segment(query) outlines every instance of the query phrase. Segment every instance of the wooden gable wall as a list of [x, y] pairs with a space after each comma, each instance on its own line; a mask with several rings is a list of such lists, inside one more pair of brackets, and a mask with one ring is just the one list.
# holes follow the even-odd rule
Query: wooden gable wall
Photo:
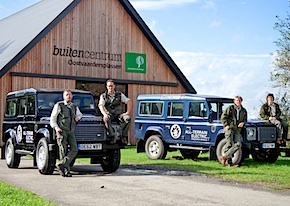
[[[141, 93], [181, 93], [186, 92], [178, 80], [170, 69], [159, 55], [151, 44], [123, 7], [118, 0], [83, 0], [70, 12], [16, 64], [0, 79], [1, 90], [0, 95], [2, 102], [0, 110], [1, 114], [0, 119], [2, 123], [3, 119], [5, 95], [10, 91], [33, 87], [36, 88], [75, 88], [75, 80], [65, 79], [57, 76], [74, 76], [86, 78], [100, 78], [105, 79], [110, 78], [117, 79], [130, 80], [177, 83], [177, 86], [161, 86], [141, 84], [128, 84], [128, 95], [133, 101], [133, 119], [134, 121], [135, 106], [137, 95]], [[141, 53], [146, 54], [147, 73], [131, 73], [125, 71], [125, 52]], [[102, 53], [121, 55], [121, 59], [110, 60], [109, 58], [85, 58], [73, 57], [68, 52], [74, 50], [79, 51], [95, 52], [94, 55]], [[70, 65], [69, 61], [73, 62], [109, 64], [116, 65], [122, 68], [100, 68], [93, 66], [86, 66]], [[41, 74], [45, 78], [39, 77], [23, 76], [11, 75], [11, 73], [22, 73]], [[64, 55], [66, 56], [60, 56], [60, 49], [66, 49]], [[133, 125], [132, 123], [130, 134], [132, 139]], [[0, 128], [2, 134], [2, 124]]]

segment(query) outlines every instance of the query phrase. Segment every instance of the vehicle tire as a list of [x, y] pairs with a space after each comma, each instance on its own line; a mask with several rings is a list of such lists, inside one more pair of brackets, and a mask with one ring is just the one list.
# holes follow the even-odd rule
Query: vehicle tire
[[53, 172], [55, 167], [56, 161], [55, 155], [53, 151], [49, 151], [46, 139], [45, 138], [41, 138], [37, 145], [36, 152], [36, 161], [38, 169], [41, 174], [45, 174], [45, 175], [54, 173]]
[[279, 156], [279, 152], [276, 150], [272, 150], [274, 151], [270, 152], [270, 154], [269, 154], [267, 162], [271, 163], [275, 163], [277, 160]]
[[21, 156], [19, 154], [15, 153], [15, 148], [13, 144], [12, 138], [9, 138], [7, 142], [6, 141], [5, 150], [5, 157], [6, 163], [9, 168], [18, 168], [20, 163]]
[[151, 135], [147, 140], [145, 144], [145, 150], [148, 157], [148, 158], [153, 160], [158, 159], [164, 159], [166, 157], [167, 153], [167, 151], [162, 140], [160, 135]]
[[[225, 152], [224, 152], [225, 150], [226, 140], [225, 138], [223, 139], [218, 143], [216, 151], [216, 154], [219, 161], [221, 164], [220, 156], [225, 156]], [[240, 149], [236, 151], [233, 158], [232, 159], [232, 163], [237, 165], [241, 165], [243, 160], [242, 150], [240, 147]]]
[[102, 169], [106, 172], [114, 172], [119, 168], [121, 156], [120, 151], [120, 149], [116, 149], [116, 150], [111, 151], [108, 155], [104, 156], [101, 161], [101, 165]]
[[200, 151], [198, 150], [180, 149], [180, 152], [184, 159], [191, 159], [193, 160], [197, 158], [200, 153]]
[[275, 163], [278, 158], [279, 154], [278, 151], [275, 150], [268, 153], [264, 152], [257, 153], [259, 152], [251, 154], [252, 155], [252, 159], [257, 162], [264, 162]]

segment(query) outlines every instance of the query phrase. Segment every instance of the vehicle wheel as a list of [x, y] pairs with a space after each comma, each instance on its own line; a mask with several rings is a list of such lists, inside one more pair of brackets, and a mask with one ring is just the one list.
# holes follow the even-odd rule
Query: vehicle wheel
[[153, 135], [149, 137], [145, 144], [145, 150], [148, 157], [148, 158], [153, 160], [156, 159], [163, 159], [165, 158], [167, 154], [167, 150], [165, 149], [163, 141], [161, 140], [161, 136], [159, 135]]
[[269, 154], [267, 162], [271, 163], [275, 163], [277, 160], [279, 156], [279, 154], [277, 150], [272, 150], [274, 151], [270, 152], [270, 154]]
[[[225, 150], [226, 140], [225, 138], [223, 139], [218, 143], [216, 151], [216, 154], [219, 161], [221, 164], [221, 161], [219, 157], [221, 156], [225, 156], [225, 152], [224, 152]], [[236, 151], [233, 158], [232, 157], [232, 162], [233, 164], [240, 165], [241, 164], [243, 160], [242, 155], [242, 150], [240, 147], [240, 149]]]
[[191, 159], [193, 160], [197, 158], [200, 153], [200, 151], [198, 150], [192, 150], [184, 149], [180, 149], [180, 153], [181, 153], [184, 159]]
[[9, 168], [18, 168], [20, 163], [21, 156], [20, 155], [15, 153], [15, 148], [12, 141], [12, 137], [11, 139], [10, 137], [6, 143], [5, 150], [5, 155], [6, 163]]
[[41, 174], [52, 174], [54, 170], [56, 161], [55, 155], [53, 151], [49, 151], [48, 148], [48, 146], [45, 138], [41, 138], [37, 145], [36, 154], [36, 161], [38, 169]]
[[255, 153], [252, 154], [252, 159], [257, 162], [267, 162], [272, 163], [276, 162], [276, 159], [277, 161], [279, 155], [277, 151], [275, 150], [276, 151], [272, 151], [268, 153], [265, 152]]
[[263, 152], [259, 153], [255, 153], [251, 154], [253, 160], [257, 162], [266, 162], [266, 154]]
[[120, 149], [116, 149], [116, 150], [111, 151], [108, 155], [104, 156], [101, 161], [101, 166], [104, 171], [109, 172], [114, 172], [119, 168], [121, 156], [120, 151]]

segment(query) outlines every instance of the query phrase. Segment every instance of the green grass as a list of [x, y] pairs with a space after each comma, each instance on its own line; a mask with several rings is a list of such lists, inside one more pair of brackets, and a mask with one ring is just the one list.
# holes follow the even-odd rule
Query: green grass
[[0, 182], [0, 205], [3, 206], [56, 206], [56, 204], [48, 200], [46, 200], [29, 191], [18, 188], [5, 183], [1, 181]]
[[228, 180], [232, 180], [242, 182], [246, 182], [261, 186], [265, 188], [268, 188], [276, 190], [290, 190], [290, 180], [289, 176], [290, 172], [290, 158], [282, 157], [280, 156], [276, 162], [277, 163], [267, 163], [255, 162], [250, 158], [245, 159], [241, 167], [237, 168], [229, 167], [224, 167], [217, 161], [212, 160], [208, 160], [208, 154], [201, 154], [196, 160], [182, 159], [179, 151], [173, 152], [169, 152], [164, 160], [149, 160], [145, 153], [136, 153], [136, 148], [132, 146], [125, 149], [121, 150], [121, 156], [122, 154], [121, 163], [123, 165], [149, 165], [169, 168], [177, 168], [209, 175]]

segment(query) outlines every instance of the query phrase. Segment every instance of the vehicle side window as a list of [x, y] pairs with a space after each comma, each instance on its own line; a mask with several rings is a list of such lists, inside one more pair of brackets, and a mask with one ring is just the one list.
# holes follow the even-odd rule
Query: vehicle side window
[[28, 96], [27, 109], [27, 114], [30, 115], [34, 115], [35, 113], [35, 97], [33, 96]]
[[19, 115], [25, 115], [26, 111], [26, 99], [24, 98], [22, 98], [18, 101], [20, 102], [19, 105]]
[[184, 104], [185, 103], [179, 102], [170, 102], [168, 105], [168, 116], [183, 116]]
[[203, 102], [190, 102], [189, 112], [189, 116], [205, 117], [206, 115], [206, 110], [205, 106]]
[[211, 103], [209, 104], [210, 108], [210, 112], [212, 116], [213, 121], [214, 120], [218, 120], [217, 119], [219, 115], [218, 114], [218, 107], [217, 103]]
[[17, 110], [17, 102], [14, 98], [14, 100], [8, 100], [6, 104], [6, 109], [5, 116], [7, 117], [11, 117], [16, 116]]
[[163, 113], [163, 102], [141, 102], [140, 104], [139, 111], [139, 115], [142, 116], [144, 115], [145, 117], [146, 115], [161, 116]]

